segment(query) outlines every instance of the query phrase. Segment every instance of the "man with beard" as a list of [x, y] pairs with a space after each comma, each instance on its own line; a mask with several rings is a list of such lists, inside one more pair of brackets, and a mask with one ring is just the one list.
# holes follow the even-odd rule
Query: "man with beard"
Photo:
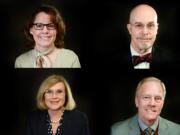
[[152, 53], [151, 55], [153, 45], [155, 41], [157, 33], [158, 28], [157, 15], [156, 11], [150, 6], [149, 5], [141, 4], [143, 5], [139, 5], [132, 9], [132, 10], [130, 14], [129, 23], [127, 24], [127, 28], [131, 37], [130, 48], [132, 57], [132, 61], [135, 69], [148, 69], [150, 68], [150, 64], [152, 61]]
[[163, 107], [166, 93], [166, 89], [164, 83], [160, 80], [158, 78], [152, 77], [149, 77], [142, 79], [137, 86], [135, 96], [135, 104], [137, 108], [138, 112], [136, 115], [122, 122], [118, 122], [114, 124], [111, 128], [111, 135], [171, 135], [180, 135], [180, 125], [177, 124], [163, 118], [159, 116]]
[[115, 59], [116, 63], [121, 60], [121, 67], [129, 67], [133, 69], [145, 69], [158, 68], [170, 65], [174, 64], [173, 55], [169, 50], [161, 47], [161, 46], [153, 44], [155, 43], [155, 42], [158, 31], [158, 17], [156, 12], [154, 8], [149, 5], [145, 4], [140, 4], [133, 8], [130, 13], [129, 21], [127, 25], [127, 29], [129, 34], [130, 34], [130, 47], [126, 45], [125, 50], [121, 49], [117, 56], [113, 56], [116, 60]]

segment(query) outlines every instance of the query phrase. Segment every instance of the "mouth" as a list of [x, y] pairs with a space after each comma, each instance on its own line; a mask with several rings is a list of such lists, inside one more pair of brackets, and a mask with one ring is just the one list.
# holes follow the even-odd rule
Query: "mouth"
[[149, 113], [156, 113], [158, 111], [151, 109], [146, 109], [145, 111]]
[[59, 103], [59, 101], [50, 101], [51, 104], [55, 104], [55, 105]]
[[44, 40], [48, 40], [52, 37], [50, 36], [40, 36], [39, 39]]
[[145, 41], [151, 41], [153, 39], [151, 38], [137, 38], [138, 40]]

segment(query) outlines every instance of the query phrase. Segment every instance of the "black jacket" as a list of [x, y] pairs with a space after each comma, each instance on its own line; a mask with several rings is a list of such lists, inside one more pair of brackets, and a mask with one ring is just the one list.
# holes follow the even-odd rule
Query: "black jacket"
[[[112, 54], [106, 55], [109, 56], [106, 60], [105, 64], [104, 62], [104, 67], [111, 67], [120, 69], [133, 70], [134, 68], [132, 61], [132, 57], [131, 55], [130, 48], [127, 44], [127, 47], [123, 48], [122, 48], [119, 50], [114, 51]], [[166, 49], [155, 46], [152, 50], [152, 63], [150, 65], [150, 69], [167, 69], [176, 68], [177, 63], [173, 54], [173, 53]]]
[[[89, 134], [88, 120], [85, 114], [75, 109], [71, 111], [64, 111], [62, 122], [62, 134], [65, 135], [89, 135], [90, 133]], [[31, 112], [28, 116], [25, 127], [24, 135], [48, 135], [48, 129], [46, 123], [47, 115], [47, 111], [36, 110], [36, 111]]]

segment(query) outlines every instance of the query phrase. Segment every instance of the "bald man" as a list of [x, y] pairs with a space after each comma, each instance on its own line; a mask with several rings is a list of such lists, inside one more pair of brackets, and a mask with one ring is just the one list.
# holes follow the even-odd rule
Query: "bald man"
[[[155, 10], [150, 6], [149, 5], [141, 4], [132, 9], [131, 14], [130, 12], [129, 24], [127, 24], [127, 28], [131, 37], [130, 46], [132, 56], [134, 55], [142, 57], [152, 52], [152, 48], [155, 41], [158, 29], [157, 14]], [[151, 60], [147, 61], [143, 61], [134, 66], [135, 69], [141, 68], [145, 69], [149, 69], [150, 67]], [[151, 59], [151, 56], [148, 57]]]
[[127, 28], [131, 36], [131, 40], [130, 44], [133, 50], [134, 51], [140, 55], [144, 55], [152, 51], [152, 47], [156, 38], [158, 27], [157, 18], [157, 14], [155, 10], [151, 7], [147, 5], [139, 5], [132, 10], [130, 14], [129, 24], [127, 24]]
[[160, 117], [160, 114], [163, 107], [166, 94], [166, 90], [165, 86], [163, 82], [157, 78], [153, 77], [149, 77], [142, 79], [138, 84], [136, 89], [135, 98], [135, 104], [137, 108], [138, 111], [136, 115], [124, 121], [115, 123], [111, 128], [111, 135], [180, 135], [180, 125]]
[[168, 67], [168, 65], [172, 65], [175, 64], [174, 59], [173, 61], [174, 55], [170, 49], [168, 49], [164, 48], [164, 44], [163, 46], [155, 45], [156, 37], [158, 33], [158, 25], [159, 27], [158, 20], [158, 16], [154, 8], [149, 5], [145, 4], [140, 4], [133, 8], [130, 13], [128, 25], [127, 23], [127, 29], [130, 36], [130, 42], [124, 47], [120, 50], [121, 52], [115, 56], [111, 56], [115, 58], [113, 59], [112, 57], [112, 63], [116, 63], [120, 61], [122, 69], [124, 66], [125, 68], [129, 67], [133, 69], [150, 69], [163, 67]]

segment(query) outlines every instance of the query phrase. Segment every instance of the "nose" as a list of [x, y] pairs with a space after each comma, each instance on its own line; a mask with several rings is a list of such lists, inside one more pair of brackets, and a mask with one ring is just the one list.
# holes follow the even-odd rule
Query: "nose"
[[142, 30], [142, 32], [145, 36], [146, 35], [149, 33], [149, 30], [145, 25]]
[[42, 31], [46, 33], [46, 32], [50, 31], [47, 29], [47, 26], [44, 26]]
[[52, 94], [52, 98], [56, 98], [57, 96], [56, 92], [53, 92]]
[[154, 106], [156, 103], [155, 99], [152, 97], [149, 103], [150, 103], [150, 105]]

